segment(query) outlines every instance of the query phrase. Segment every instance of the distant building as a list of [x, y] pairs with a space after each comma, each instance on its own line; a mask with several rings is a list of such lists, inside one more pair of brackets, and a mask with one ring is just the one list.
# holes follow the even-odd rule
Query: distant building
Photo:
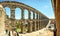
[[56, 20], [54, 19], [48, 19], [52, 21], [51, 22], [50, 24], [55, 24], [56, 22]]

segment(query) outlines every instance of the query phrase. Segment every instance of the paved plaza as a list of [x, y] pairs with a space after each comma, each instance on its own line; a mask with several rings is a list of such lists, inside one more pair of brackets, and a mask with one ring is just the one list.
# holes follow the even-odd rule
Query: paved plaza
[[[54, 36], [52, 31], [48, 30], [45, 28], [44, 28], [40, 30], [35, 32], [23, 34], [19, 34], [19, 36]], [[11, 36], [13, 36], [12, 34]], [[8, 35], [7, 34], [7, 36], [8, 36]]]
[[35, 32], [23, 34], [20, 34], [20, 36], [54, 36], [52, 31], [47, 30], [44, 28], [40, 30]]

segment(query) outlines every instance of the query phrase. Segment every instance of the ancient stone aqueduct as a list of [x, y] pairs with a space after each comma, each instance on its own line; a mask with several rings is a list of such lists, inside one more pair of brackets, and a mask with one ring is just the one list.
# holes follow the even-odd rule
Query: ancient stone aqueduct
[[[42, 14], [41, 12], [29, 6], [19, 2], [11, 1], [10, 3], [9, 1], [3, 1], [3, 2], [0, 2], [1, 5], [5, 8], [5, 7], [9, 7], [11, 11], [11, 16], [10, 16], [10, 19], [8, 18], [5, 15], [6, 19], [8, 19], [9, 21], [11, 21], [11, 24], [14, 27], [14, 25], [15, 23], [14, 23], [15, 22], [15, 8], [19, 7], [18, 8], [21, 8], [21, 19], [20, 22], [21, 22], [21, 26], [20, 27], [21, 27], [21, 31], [22, 33], [26, 33], [26, 31], [25, 31], [25, 26], [26, 24], [23, 23], [25, 22], [25, 19], [24, 19], [24, 11], [25, 9], [28, 10], [28, 20], [26, 20], [28, 24], [27, 25], [29, 25], [27, 26], [28, 27], [28, 32], [33, 32], [33, 31], [37, 31], [40, 30], [42, 28], [46, 27], [46, 25], [48, 24], [49, 21], [49, 18]], [[33, 19], [31, 19], [31, 11], [33, 12]], [[7, 20], [5, 21], [5, 24], [8, 24], [9, 22], [7, 22]], [[11, 31], [13, 28], [11, 28]], [[35, 17], [37, 17], [35, 18]], [[7, 22], [7, 23], [6, 22]]]

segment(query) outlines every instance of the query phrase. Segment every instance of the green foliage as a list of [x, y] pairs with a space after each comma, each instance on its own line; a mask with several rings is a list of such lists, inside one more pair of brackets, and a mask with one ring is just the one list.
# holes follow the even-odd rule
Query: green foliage
[[17, 28], [16, 30], [17, 32], [21, 32], [21, 28]]
[[15, 26], [17, 27], [15, 28], [20, 28], [20, 23], [18, 22], [16, 22]]

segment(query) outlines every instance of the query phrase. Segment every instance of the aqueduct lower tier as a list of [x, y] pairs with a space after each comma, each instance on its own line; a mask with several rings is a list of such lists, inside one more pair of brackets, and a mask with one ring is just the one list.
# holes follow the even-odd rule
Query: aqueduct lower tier
[[[9, 7], [11, 10], [11, 15], [10, 19], [6, 18], [11, 21], [11, 24], [12, 26], [15, 25], [15, 8], [19, 7], [20, 9], [21, 7], [21, 21], [20, 19], [21, 25], [21, 32], [23, 33], [27, 32], [25, 30], [25, 22], [24, 24], [25, 20], [24, 15], [24, 10], [27, 9], [28, 11], [28, 19], [26, 21], [28, 24], [27, 23], [28, 27], [27, 25], [28, 29], [28, 32], [30, 32], [34, 31], [39, 30], [44, 27], [46, 27], [47, 23], [48, 25], [49, 18], [47, 17], [37, 10], [29, 6], [22, 3], [13, 1], [9, 2], [10, 1], [3, 1], [5, 2], [0, 2], [0, 4], [4, 7]], [[31, 19], [31, 10], [33, 13], [33, 19]], [[6, 25], [8, 23], [7, 21]], [[12, 27], [11, 31], [13, 29]], [[36, 14], [36, 15], [35, 16], [35, 14]], [[35, 17], [36, 17], [36, 18], [35, 19]]]

